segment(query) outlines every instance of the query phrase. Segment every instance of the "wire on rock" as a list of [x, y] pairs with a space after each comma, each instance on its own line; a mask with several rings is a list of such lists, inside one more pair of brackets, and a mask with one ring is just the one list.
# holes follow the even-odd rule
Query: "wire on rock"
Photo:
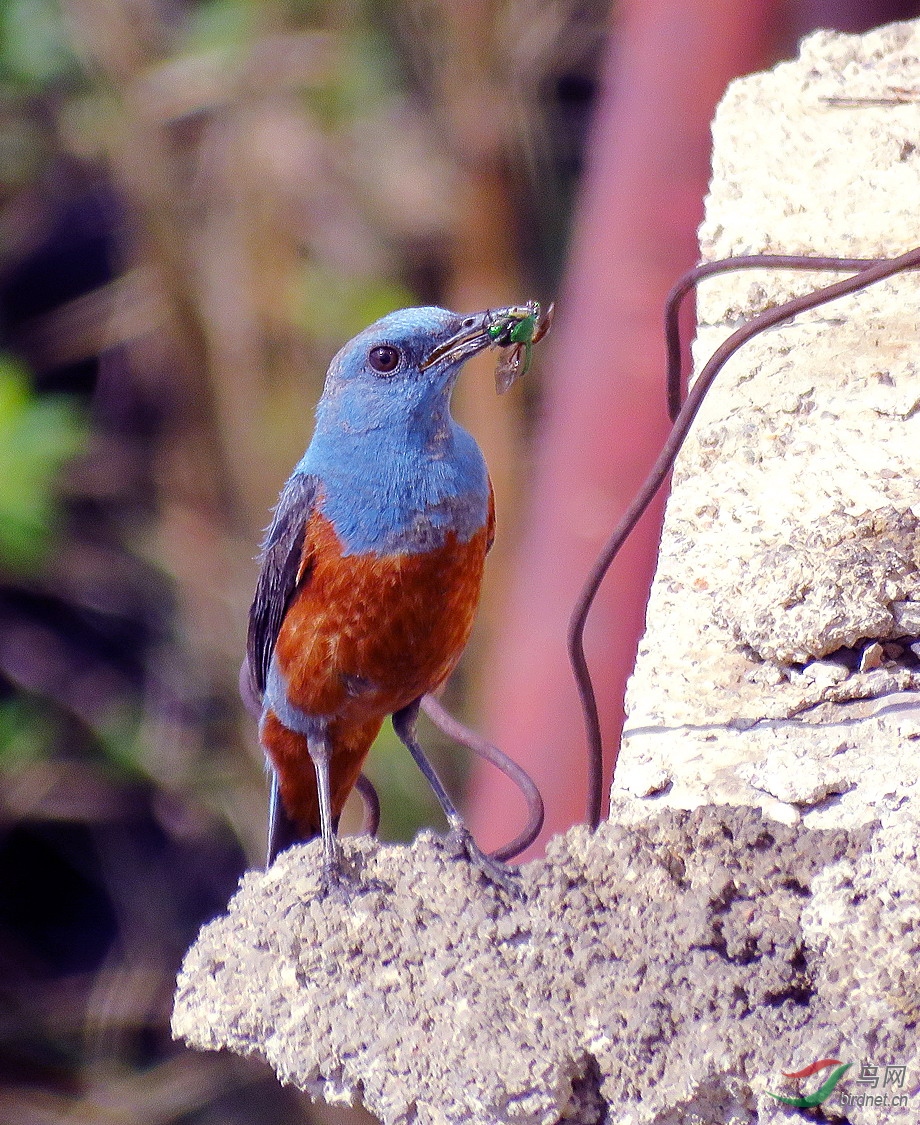
[[[674, 286], [668, 301], [667, 323], [668, 345], [668, 407], [679, 406], [672, 429], [649, 474], [600, 553], [580, 593], [569, 622], [568, 637], [569, 656], [580, 699], [588, 741], [588, 781], [587, 821], [593, 830], [599, 826], [601, 815], [603, 783], [603, 741], [595, 692], [584, 650], [585, 624], [596, 594], [613, 560], [668, 475], [703, 400], [719, 371], [737, 350], [756, 335], [795, 316], [904, 271], [920, 267], [920, 246], [892, 259], [844, 259], [789, 256], [751, 256], [704, 264], [690, 271]], [[759, 313], [729, 335], [708, 360], [680, 406], [680, 342], [677, 324], [680, 299], [702, 278], [731, 268], [774, 268], [817, 269], [857, 269], [853, 275]]]

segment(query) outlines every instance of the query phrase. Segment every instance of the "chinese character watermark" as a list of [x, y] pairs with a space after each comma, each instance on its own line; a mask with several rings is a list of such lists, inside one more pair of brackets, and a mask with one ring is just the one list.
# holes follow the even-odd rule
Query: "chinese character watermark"
[[[835, 1094], [842, 1106], [893, 1108], [907, 1107], [910, 1094], [893, 1092], [904, 1088], [907, 1077], [907, 1064], [892, 1063], [878, 1064], [866, 1060], [860, 1061], [858, 1073], [847, 1076], [853, 1063], [845, 1063], [835, 1058], [823, 1058], [797, 1070], [782, 1072], [785, 1079], [797, 1082], [800, 1092], [794, 1096], [770, 1093], [771, 1098], [796, 1108], [814, 1108], [821, 1105]], [[823, 1081], [810, 1093], [802, 1089], [802, 1083], [817, 1074], [823, 1074]], [[851, 1077], [859, 1091], [837, 1090], [837, 1086], [846, 1077]]]

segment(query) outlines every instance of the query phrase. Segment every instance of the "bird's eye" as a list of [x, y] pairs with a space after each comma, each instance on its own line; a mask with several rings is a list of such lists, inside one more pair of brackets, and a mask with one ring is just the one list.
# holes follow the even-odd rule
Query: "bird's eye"
[[371, 349], [369, 356], [369, 363], [373, 370], [380, 374], [390, 374], [398, 367], [401, 357], [399, 350], [391, 345], [381, 345]]

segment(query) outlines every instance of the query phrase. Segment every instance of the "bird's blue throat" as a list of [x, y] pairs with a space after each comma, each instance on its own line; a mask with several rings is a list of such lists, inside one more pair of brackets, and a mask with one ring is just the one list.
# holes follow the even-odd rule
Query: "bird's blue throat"
[[422, 553], [442, 547], [451, 530], [460, 542], [466, 542], [484, 526], [488, 517], [489, 487], [485, 461], [473, 437], [451, 417], [447, 400], [438, 398], [421, 420], [417, 409], [412, 419], [369, 419], [365, 413], [357, 426], [335, 401], [320, 404], [313, 440], [295, 471], [316, 476], [321, 483], [320, 511], [332, 522], [346, 555], [364, 554]]

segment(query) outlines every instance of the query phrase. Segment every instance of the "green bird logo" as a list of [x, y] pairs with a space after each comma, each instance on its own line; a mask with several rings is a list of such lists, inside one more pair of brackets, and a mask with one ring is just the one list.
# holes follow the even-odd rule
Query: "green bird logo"
[[835, 1068], [818, 1089], [811, 1094], [795, 1097], [789, 1097], [768, 1092], [769, 1096], [782, 1103], [797, 1108], [815, 1108], [827, 1100], [847, 1071], [853, 1063], [843, 1063], [838, 1059], [829, 1058], [818, 1060], [802, 1069], [794, 1072], [782, 1072], [784, 1077], [794, 1079], [803, 1079], [830, 1067]]

